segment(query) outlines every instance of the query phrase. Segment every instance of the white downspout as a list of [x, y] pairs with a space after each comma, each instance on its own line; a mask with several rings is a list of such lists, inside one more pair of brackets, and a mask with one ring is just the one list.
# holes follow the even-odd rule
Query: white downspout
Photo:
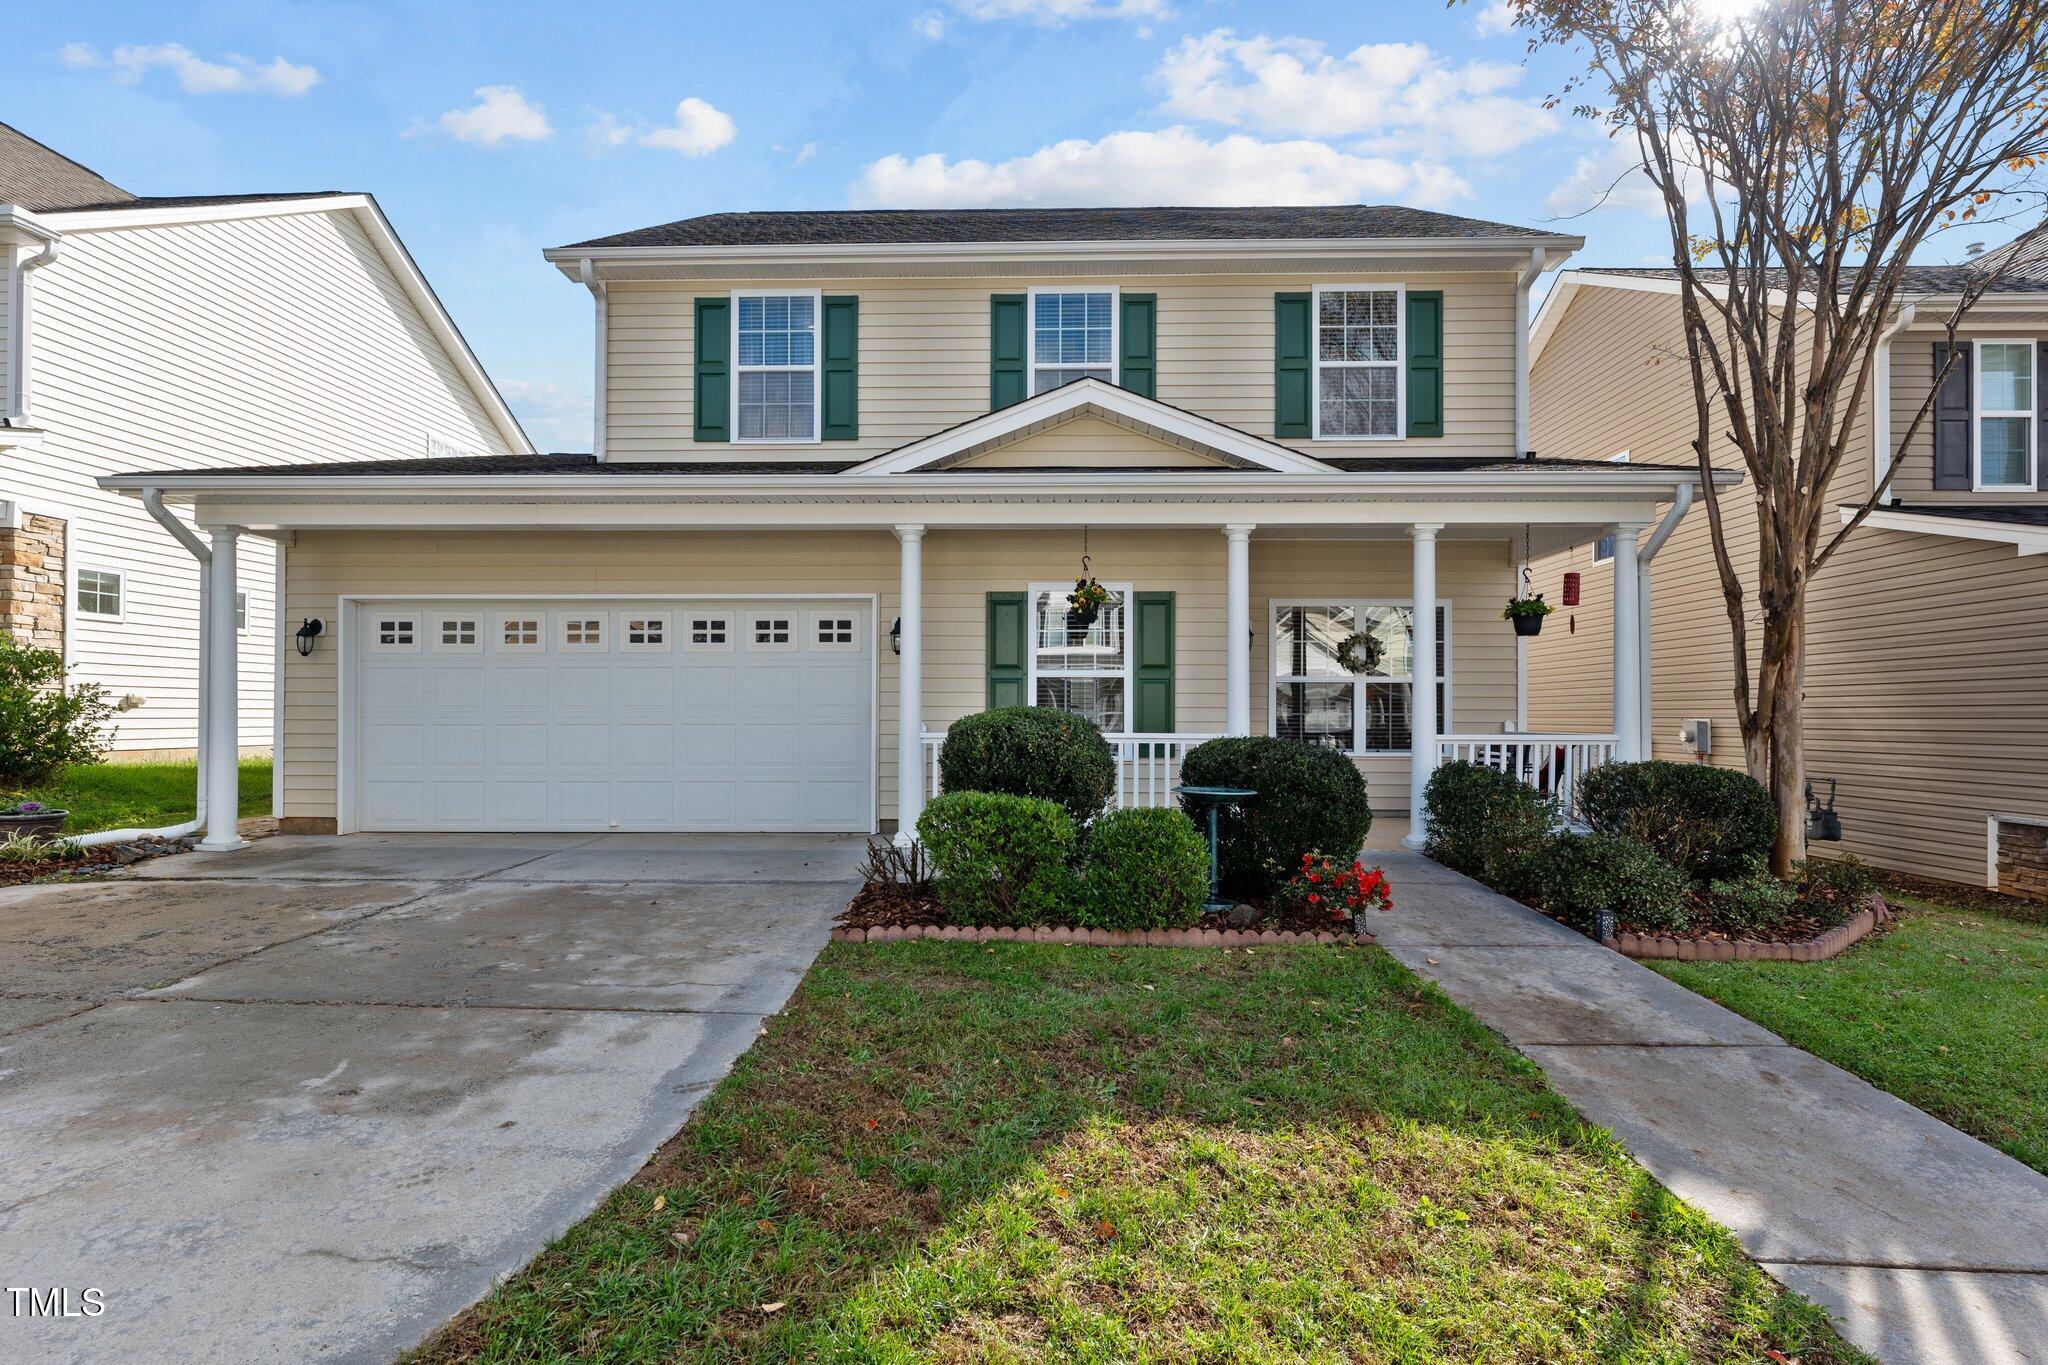
[[1531, 287], [1543, 272], [1546, 260], [1546, 249], [1537, 247], [1532, 250], [1528, 268], [1519, 275], [1516, 284], [1514, 352], [1515, 378], [1514, 403], [1514, 459], [1530, 455], [1529, 302]]
[[579, 278], [593, 296], [595, 308], [593, 431], [593, 449], [599, 463], [606, 460], [606, 395], [608, 363], [608, 291], [604, 281], [598, 275], [594, 262], [586, 257], [579, 262]]
[[[1873, 491], [1880, 487], [1890, 470], [1892, 453], [1891, 432], [1891, 344], [1893, 339], [1913, 323], [1916, 315], [1915, 305], [1908, 303], [1901, 308], [1897, 320], [1880, 334], [1875, 347], [1872, 421], [1873, 439]], [[1898, 498], [1888, 493], [1884, 501], [1894, 503]]]
[[1645, 760], [1653, 757], [1654, 726], [1653, 713], [1654, 686], [1652, 668], [1651, 561], [1675, 531], [1694, 501], [1693, 484], [1678, 485], [1672, 506], [1639, 551], [1637, 561], [1640, 626], [1638, 641], [1639, 657], [1639, 717], [1641, 754]]
[[10, 341], [4, 411], [0, 411], [0, 424], [19, 427], [29, 425], [29, 374], [30, 356], [29, 333], [29, 274], [53, 262], [59, 254], [60, 240], [52, 235], [36, 254], [17, 261], [9, 272], [7, 282]]

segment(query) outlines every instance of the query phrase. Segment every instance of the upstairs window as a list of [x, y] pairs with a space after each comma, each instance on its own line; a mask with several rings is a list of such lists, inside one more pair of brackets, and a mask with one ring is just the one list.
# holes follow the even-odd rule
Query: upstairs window
[[1369, 439], [1398, 437], [1401, 432], [1402, 291], [1397, 287], [1318, 287], [1315, 292], [1315, 439]]
[[818, 294], [773, 294], [743, 293], [736, 296], [735, 329], [736, 440], [743, 442], [811, 442], [819, 440], [817, 340]]
[[1116, 290], [1061, 291], [1045, 290], [1031, 293], [1031, 392], [1035, 395], [1087, 376], [1116, 383]]
[[1979, 490], [2032, 490], [2036, 444], [2035, 343], [2024, 341], [1981, 341], [1977, 343], [1977, 395], [1975, 488]]

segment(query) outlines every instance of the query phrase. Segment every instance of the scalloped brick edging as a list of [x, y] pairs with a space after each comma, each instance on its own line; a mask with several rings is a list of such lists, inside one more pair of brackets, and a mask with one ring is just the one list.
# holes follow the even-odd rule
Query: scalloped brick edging
[[1889, 907], [1866, 909], [1827, 932], [1805, 941], [1785, 943], [1748, 940], [1702, 940], [1659, 935], [1642, 935], [1626, 932], [1601, 942], [1628, 957], [1640, 959], [1716, 962], [1743, 961], [1769, 961], [1816, 962], [1834, 958], [1893, 917]]
[[1241, 947], [1319, 944], [1369, 944], [1375, 941], [1371, 935], [1360, 933], [1193, 929], [1125, 931], [1060, 927], [1002, 928], [919, 925], [915, 926], [887, 926], [870, 929], [833, 928], [832, 942], [875, 943], [922, 939], [961, 942], [1003, 941], [1102, 946]]

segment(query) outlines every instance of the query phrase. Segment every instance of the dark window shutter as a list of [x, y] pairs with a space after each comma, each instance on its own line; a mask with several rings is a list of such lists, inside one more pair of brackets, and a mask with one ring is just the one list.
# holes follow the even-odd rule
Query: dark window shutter
[[1443, 295], [1441, 291], [1410, 291], [1406, 296], [1406, 369], [1407, 437], [1441, 437], [1444, 433], [1443, 390]]
[[1311, 434], [1312, 371], [1311, 354], [1313, 339], [1312, 294], [1304, 292], [1275, 294], [1274, 434], [1275, 438], [1309, 438]]
[[1028, 605], [1026, 592], [991, 592], [986, 595], [987, 704], [990, 708], [1027, 705], [1031, 702], [1027, 695]]
[[[1950, 369], [1937, 394], [1934, 415], [1934, 457], [1933, 488], [1970, 490], [1972, 483], [1972, 349], [1967, 345], [1957, 346], [1954, 368]], [[1940, 375], [1948, 359], [1949, 346], [1937, 342], [1933, 348], [1935, 375]]]
[[990, 406], [992, 411], [1015, 404], [1028, 396], [1027, 355], [1027, 296], [1022, 294], [991, 295]]
[[821, 438], [827, 441], [858, 439], [858, 296], [827, 296], [822, 299], [823, 331], [821, 352], [822, 376]]
[[1127, 390], [1148, 397], [1156, 397], [1157, 304], [1156, 293], [1134, 294], [1120, 294], [1119, 339], [1119, 386]]
[[700, 297], [695, 300], [694, 432], [696, 442], [722, 442], [730, 440], [731, 377], [730, 372], [731, 331], [730, 313], [731, 303], [728, 297]]
[[1175, 595], [1171, 592], [1139, 592], [1134, 595], [1133, 628], [1133, 727], [1140, 733], [1171, 733], [1174, 728]]

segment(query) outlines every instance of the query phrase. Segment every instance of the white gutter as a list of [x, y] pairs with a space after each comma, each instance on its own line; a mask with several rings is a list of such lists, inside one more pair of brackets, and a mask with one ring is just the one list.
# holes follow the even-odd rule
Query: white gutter
[[0, 403], [0, 426], [29, 426], [30, 313], [28, 275], [56, 260], [60, 250], [60, 236], [9, 206], [0, 205], [0, 215], [10, 224], [40, 236], [44, 244], [36, 254], [15, 261], [7, 273], [5, 283], [9, 324], [9, 353], [6, 370], [7, 383], [4, 403]]
[[1518, 459], [1531, 453], [1530, 434], [1530, 377], [1529, 300], [1531, 287], [1545, 269], [1546, 249], [1540, 246], [1532, 249], [1528, 268], [1517, 277], [1516, 287], [1514, 349], [1515, 380], [1514, 401], [1514, 454]]
[[1693, 484], [1677, 485], [1673, 505], [1639, 550], [1637, 558], [1638, 599], [1641, 627], [1638, 640], [1640, 752], [1645, 759], [1652, 757], [1654, 736], [1650, 564], [1688, 512], [1694, 500]]
[[[1913, 323], [1916, 315], [1916, 305], [1908, 303], [1901, 308], [1897, 320], [1880, 334], [1875, 345], [1872, 419], [1873, 427], [1873, 490], [1882, 485], [1890, 470], [1892, 453], [1891, 432], [1891, 344], [1893, 339]], [[1885, 501], [1897, 502], [1896, 495], [1888, 494]]]
[[606, 459], [606, 398], [608, 363], [608, 292], [606, 284], [599, 277], [593, 260], [586, 256], [580, 260], [578, 269], [581, 281], [593, 296], [595, 312], [593, 429], [593, 449], [599, 463]]

